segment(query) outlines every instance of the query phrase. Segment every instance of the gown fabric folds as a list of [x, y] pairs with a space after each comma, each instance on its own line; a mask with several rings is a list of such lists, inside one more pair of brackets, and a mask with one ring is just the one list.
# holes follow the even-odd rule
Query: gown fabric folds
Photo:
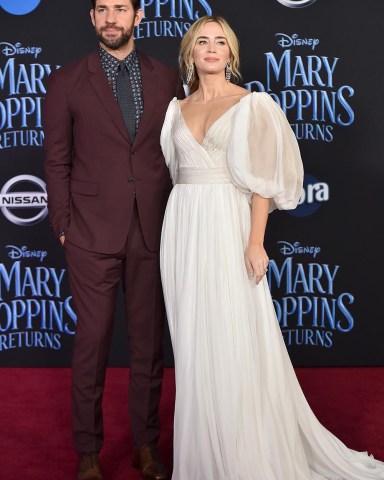
[[299, 150], [292, 130], [280, 108], [267, 93], [253, 93], [244, 97], [215, 121], [200, 144], [192, 135], [183, 118], [179, 102], [175, 98], [170, 102], [161, 136], [161, 144], [174, 184], [168, 203], [163, 226], [161, 248], [161, 271], [165, 301], [175, 360], [176, 396], [174, 427], [174, 461], [173, 480], [357, 480], [384, 479], [384, 464], [363, 453], [351, 450], [321, 425], [311, 410], [298, 383], [282, 337], [265, 276], [258, 286], [248, 276], [244, 261], [244, 254], [250, 231], [250, 199], [253, 192], [270, 199], [271, 210], [294, 208], [301, 194], [303, 171]]

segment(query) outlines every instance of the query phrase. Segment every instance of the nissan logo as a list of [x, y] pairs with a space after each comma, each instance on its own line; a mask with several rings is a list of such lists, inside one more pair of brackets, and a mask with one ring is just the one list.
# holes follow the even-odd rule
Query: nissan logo
[[316, 2], [318, 0], [277, 0], [279, 3], [287, 7], [292, 8], [301, 8], [309, 6]]
[[[0, 208], [5, 217], [11, 222], [20, 226], [32, 226], [42, 221], [48, 215], [46, 185], [44, 181], [37, 177], [30, 175], [19, 175], [7, 181], [4, 185], [0, 192]], [[25, 215], [25, 212], [31, 212], [31, 215]], [[22, 183], [23, 188], [19, 187]]]

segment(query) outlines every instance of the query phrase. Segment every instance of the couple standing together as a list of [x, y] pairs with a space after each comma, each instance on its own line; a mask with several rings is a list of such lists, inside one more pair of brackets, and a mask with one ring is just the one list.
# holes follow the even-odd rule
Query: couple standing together
[[223, 18], [205, 17], [197, 21], [184, 36], [180, 50], [180, 64], [192, 94], [185, 99], [178, 73], [135, 49], [132, 33], [143, 17], [139, 0], [92, 0], [91, 18], [100, 42], [99, 50], [51, 75], [45, 104], [46, 172], [52, 228], [65, 250], [73, 299], [78, 318], [73, 357], [73, 423], [75, 447], [80, 456], [77, 480], [103, 480], [98, 454], [103, 444], [102, 400], [117, 290], [121, 280], [123, 284], [131, 361], [129, 403], [134, 442], [133, 462], [146, 480], [164, 480], [169, 478], [155, 448], [160, 432], [158, 409], [162, 383], [163, 289], [175, 360], [176, 386], [173, 480], [355, 480], [384, 479], [384, 464], [366, 455], [348, 449], [319, 423], [308, 406], [296, 378], [281, 335], [265, 277], [269, 260], [262, 244], [269, 211], [295, 208], [301, 192], [303, 171], [297, 142], [283, 112], [266, 93], [251, 93], [230, 81], [239, 78], [238, 41]]

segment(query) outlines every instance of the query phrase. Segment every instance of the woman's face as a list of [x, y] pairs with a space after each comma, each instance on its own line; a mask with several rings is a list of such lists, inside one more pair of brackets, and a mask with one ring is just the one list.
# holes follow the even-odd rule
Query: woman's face
[[225, 67], [230, 57], [230, 50], [222, 28], [217, 22], [207, 22], [200, 32], [193, 50], [193, 58], [198, 74], [216, 74], [221, 72], [224, 74]]

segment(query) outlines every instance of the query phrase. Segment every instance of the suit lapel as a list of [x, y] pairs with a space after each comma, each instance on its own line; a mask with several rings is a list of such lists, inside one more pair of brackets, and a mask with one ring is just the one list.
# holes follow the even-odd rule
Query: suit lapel
[[89, 79], [101, 102], [105, 108], [120, 132], [126, 140], [130, 143], [128, 132], [120, 109], [104, 71], [101, 62], [98, 52], [97, 51], [90, 54], [88, 58], [88, 63]]
[[157, 96], [157, 86], [158, 80], [157, 75], [149, 58], [145, 54], [138, 52], [142, 77], [143, 98], [144, 104], [144, 110], [134, 144], [137, 144], [140, 140], [151, 121], [155, 107]]

